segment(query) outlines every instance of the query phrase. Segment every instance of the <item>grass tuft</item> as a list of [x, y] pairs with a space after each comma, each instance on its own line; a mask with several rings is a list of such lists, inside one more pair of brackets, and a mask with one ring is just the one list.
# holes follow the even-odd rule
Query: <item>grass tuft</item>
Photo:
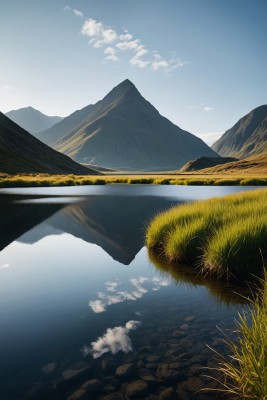
[[237, 330], [233, 333], [237, 336], [237, 340], [229, 339], [225, 339], [229, 349], [229, 357], [220, 356], [218, 370], [221, 375], [222, 392], [224, 392], [234, 400], [267, 400], [267, 304], [267, 274], [265, 270], [263, 279], [260, 282], [260, 286], [256, 299], [250, 301], [250, 306], [247, 312], [239, 313], [237, 323]]
[[175, 207], [156, 216], [149, 224], [146, 234], [146, 243], [149, 248], [161, 254], [167, 263], [173, 262], [182, 263], [192, 263], [204, 274], [211, 274], [221, 278], [239, 278], [246, 279], [253, 275], [260, 275], [262, 271], [262, 261], [267, 259], [267, 190], [259, 190], [227, 196], [222, 198], [216, 198]]

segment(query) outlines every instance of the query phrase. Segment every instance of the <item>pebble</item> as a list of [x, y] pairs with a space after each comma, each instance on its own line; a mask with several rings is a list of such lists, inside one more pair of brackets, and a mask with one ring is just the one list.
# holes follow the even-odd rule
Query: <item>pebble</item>
[[141, 380], [137, 380], [127, 385], [126, 390], [126, 395], [130, 398], [137, 398], [142, 397], [146, 395], [148, 390], [148, 385], [145, 381]]

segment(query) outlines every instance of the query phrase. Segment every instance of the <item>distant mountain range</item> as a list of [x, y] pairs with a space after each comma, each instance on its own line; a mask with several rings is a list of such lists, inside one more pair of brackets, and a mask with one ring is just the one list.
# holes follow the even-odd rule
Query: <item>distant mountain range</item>
[[68, 157], [52, 149], [40, 141], [0, 112], [0, 172], [13, 173], [46, 173], [59, 174], [57, 173], [67, 174], [71, 173], [76, 174], [96, 174], [96, 172], [78, 164]]
[[48, 116], [35, 109], [31, 107], [22, 108], [17, 110], [13, 110], [6, 113], [5, 115], [9, 118], [14, 122], [29, 132], [33, 134], [40, 132], [44, 130], [48, 129], [55, 124], [61, 121], [64, 118], [57, 116]]
[[243, 117], [230, 129], [225, 132], [219, 140], [218, 140], [212, 145], [212, 149], [220, 155], [224, 157], [233, 157], [241, 159], [256, 155], [267, 151], [267, 105], [263, 105], [253, 110]]
[[72, 158], [78, 162], [86, 164], [95, 164], [103, 167], [129, 171], [147, 171], [176, 170], [190, 160], [202, 156], [217, 157], [216, 153], [207, 146], [203, 141], [192, 134], [181, 129], [165, 118], [147, 101], [143, 98], [134, 85], [128, 79], [117, 86], [102, 100], [93, 105], [89, 105], [81, 110], [75, 112], [47, 130], [36, 135], [40, 140]]

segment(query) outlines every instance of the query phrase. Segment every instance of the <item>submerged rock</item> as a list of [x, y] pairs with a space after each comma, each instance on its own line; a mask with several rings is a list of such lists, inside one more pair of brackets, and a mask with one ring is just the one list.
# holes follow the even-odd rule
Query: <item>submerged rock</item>
[[129, 378], [133, 376], [136, 370], [136, 366], [132, 363], [128, 363], [130, 364], [126, 364], [119, 366], [116, 370], [116, 376], [119, 378], [124, 379]]
[[86, 400], [87, 398], [85, 390], [81, 389], [77, 390], [71, 394], [72, 395], [68, 397], [67, 400]]
[[84, 383], [81, 387], [81, 389], [85, 390], [88, 393], [96, 393], [101, 391], [101, 389], [102, 385], [100, 380], [96, 379], [92, 379]]
[[146, 395], [148, 390], [148, 386], [147, 383], [142, 380], [138, 380], [127, 385], [126, 390], [126, 395], [130, 398], [138, 398]]
[[43, 367], [42, 367], [41, 371], [47, 374], [48, 374], [54, 371], [57, 366], [57, 363], [56, 362], [52, 362], [48, 364]]

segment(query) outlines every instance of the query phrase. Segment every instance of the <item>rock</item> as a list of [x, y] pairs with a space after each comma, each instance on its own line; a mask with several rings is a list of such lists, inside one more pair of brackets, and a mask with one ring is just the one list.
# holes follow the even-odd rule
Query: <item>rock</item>
[[81, 389], [79, 389], [77, 390], [70, 395], [72, 396], [69, 396], [67, 400], [86, 400], [87, 398], [85, 390]]
[[151, 375], [152, 373], [152, 371], [148, 369], [140, 369], [138, 372], [139, 376], [142, 377], [146, 375]]
[[170, 369], [180, 369], [181, 367], [181, 363], [179, 362], [173, 362], [175, 363], [170, 363], [169, 366]]
[[188, 324], [183, 324], [178, 328], [183, 331], [184, 331], [188, 330], [189, 326]]
[[63, 379], [66, 381], [70, 380], [70, 379], [78, 377], [79, 375], [83, 375], [89, 368], [88, 364], [84, 363], [85, 362], [81, 362], [74, 365], [62, 373]]
[[47, 374], [48, 374], [54, 371], [57, 366], [57, 363], [56, 362], [52, 362], [44, 366], [41, 370], [43, 372]]
[[182, 383], [182, 389], [189, 392], [194, 393], [198, 391], [203, 388], [204, 384], [202, 380], [200, 378], [196, 377], [189, 377], [187, 380]]
[[121, 393], [115, 392], [110, 394], [109, 394], [105, 396], [104, 396], [103, 400], [124, 400], [124, 399]]
[[148, 390], [148, 385], [145, 381], [141, 380], [137, 380], [127, 385], [126, 390], [126, 395], [130, 398], [138, 398], [146, 395]]
[[101, 391], [101, 387], [102, 387], [101, 381], [96, 379], [92, 379], [84, 383], [81, 387], [81, 389], [83, 389], [88, 393], [96, 393]]
[[129, 378], [133, 376], [136, 370], [136, 366], [132, 363], [128, 363], [130, 364], [126, 364], [119, 366], [116, 370], [116, 375], [118, 378], [125, 379]]
[[156, 378], [155, 376], [151, 375], [146, 375], [142, 377], [142, 381], [143, 380], [148, 383], [149, 389], [153, 390], [157, 388], [164, 383], [162, 380]]
[[109, 385], [105, 386], [102, 390], [103, 394], [109, 394], [115, 391], [116, 389], [115, 387], [111, 385]]
[[137, 367], [139, 368], [143, 368], [145, 365], [145, 363], [141, 360], [140, 359], [137, 363]]
[[152, 370], [156, 369], [157, 368], [157, 364], [153, 363], [154, 364], [150, 363], [152, 364], [146, 364], [146, 368]]
[[175, 396], [175, 392], [173, 388], [171, 387], [169, 387], [160, 392], [159, 397], [160, 400], [169, 400], [174, 398]]
[[152, 364], [157, 362], [160, 358], [160, 356], [157, 356], [151, 355], [147, 357], [146, 360], [147, 363], [152, 363]]
[[180, 377], [180, 373], [176, 370], [172, 369], [170, 369], [168, 364], [160, 364], [157, 370], [157, 375], [159, 378], [164, 380], [168, 382], [173, 382], [178, 381]]

